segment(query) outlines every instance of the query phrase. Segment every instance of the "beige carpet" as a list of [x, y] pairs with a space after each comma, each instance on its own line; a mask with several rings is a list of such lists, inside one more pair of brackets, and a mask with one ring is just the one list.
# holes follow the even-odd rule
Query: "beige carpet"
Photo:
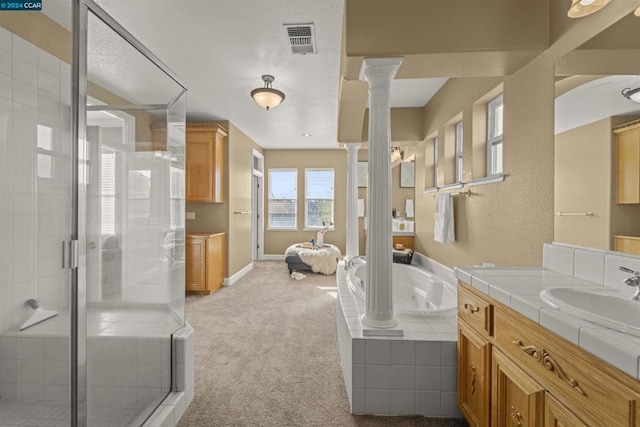
[[253, 270], [232, 286], [223, 288], [210, 296], [187, 296], [187, 319], [195, 330], [196, 382], [195, 398], [179, 423], [179, 427], [194, 426], [395, 426], [465, 426], [464, 421], [405, 417], [354, 416], [349, 413], [347, 397], [341, 371], [337, 343], [335, 316], [335, 276], [308, 274], [306, 279], [297, 282], [289, 277], [285, 262], [255, 262]]

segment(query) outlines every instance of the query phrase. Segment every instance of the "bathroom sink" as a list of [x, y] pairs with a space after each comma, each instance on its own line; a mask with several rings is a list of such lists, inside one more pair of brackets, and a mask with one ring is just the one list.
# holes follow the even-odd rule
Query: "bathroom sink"
[[573, 288], [560, 288], [548, 288], [540, 293], [542, 300], [552, 307], [560, 311], [591, 322], [629, 334], [640, 337], [640, 301], [630, 300], [628, 296], [614, 289], [592, 288], [577, 289]]

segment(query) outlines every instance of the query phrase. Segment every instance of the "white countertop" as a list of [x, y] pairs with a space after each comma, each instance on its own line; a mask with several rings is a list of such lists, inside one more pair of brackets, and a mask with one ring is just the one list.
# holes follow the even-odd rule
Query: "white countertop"
[[395, 236], [413, 236], [415, 235], [414, 231], [398, 230], [392, 230], [392, 235]]
[[636, 379], [640, 379], [640, 338], [613, 330], [561, 312], [546, 304], [539, 295], [542, 290], [552, 287], [588, 287], [604, 288], [600, 284], [556, 272], [545, 268], [491, 267], [455, 267], [454, 272], [456, 277], [481, 292], [486, 294], [567, 340], [616, 367]]

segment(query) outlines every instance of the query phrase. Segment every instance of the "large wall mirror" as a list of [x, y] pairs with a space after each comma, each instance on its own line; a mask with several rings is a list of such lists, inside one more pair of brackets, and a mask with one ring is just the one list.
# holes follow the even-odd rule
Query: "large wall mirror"
[[[640, 86], [640, 18], [630, 14], [565, 56], [556, 63], [554, 198], [554, 241], [609, 250], [631, 251], [619, 245], [622, 237], [638, 238], [640, 248], [640, 204], [631, 200], [622, 200], [617, 197], [618, 190], [626, 186], [638, 186], [638, 172], [620, 171], [622, 161], [617, 157], [626, 155], [621, 151], [620, 130], [640, 119], [640, 104], [622, 95]], [[635, 137], [635, 151], [640, 143], [640, 130], [635, 135], [627, 136], [623, 145], [631, 145], [627, 141]]]

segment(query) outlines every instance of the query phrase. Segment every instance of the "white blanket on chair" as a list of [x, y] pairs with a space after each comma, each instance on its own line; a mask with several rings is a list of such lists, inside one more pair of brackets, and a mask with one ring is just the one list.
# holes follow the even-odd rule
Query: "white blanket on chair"
[[287, 249], [286, 253], [295, 252], [303, 262], [309, 265], [314, 273], [319, 273], [327, 275], [331, 275], [335, 273], [340, 255], [340, 251], [336, 246], [330, 245], [326, 245], [322, 248], [316, 249], [303, 248], [298, 245], [292, 245]]

